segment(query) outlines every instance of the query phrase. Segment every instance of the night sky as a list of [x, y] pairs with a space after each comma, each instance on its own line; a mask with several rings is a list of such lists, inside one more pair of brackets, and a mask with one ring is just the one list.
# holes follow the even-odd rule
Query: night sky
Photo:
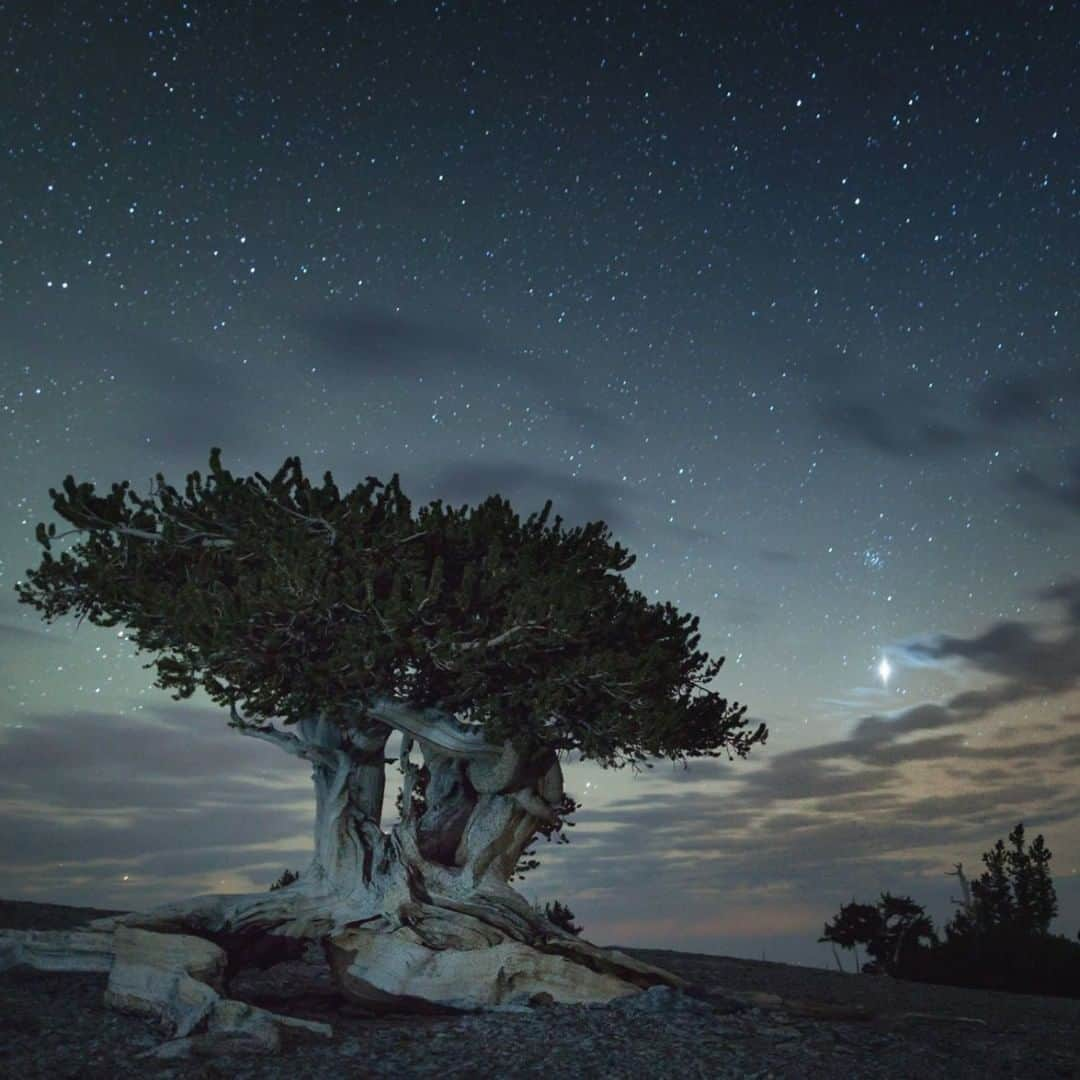
[[[272, 474], [293, 454], [316, 484], [329, 469], [341, 491], [396, 472], [415, 509], [438, 498], [456, 507], [502, 494], [524, 519], [551, 498], [567, 529], [602, 519], [638, 561], [624, 576], [631, 588], [701, 618], [699, 648], [728, 660], [713, 685], [771, 731], [746, 760], [657, 761], [650, 772], [565, 762], [566, 790], [581, 803], [567, 846], [537, 840], [541, 866], [513, 884], [530, 900], [562, 899], [594, 944], [668, 948], [836, 967], [819, 934], [842, 904], [892, 891], [922, 902], [940, 930], [955, 909], [954, 863], [978, 877], [982, 855], [1019, 820], [1050, 847], [1060, 915], [1050, 929], [1074, 939], [1080, 926], [1080, 254], [1075, 3], [930, 4], [508, 3], [0, 3], [0, 478], [0, 896], [131, 909], [203, 892], [256, 890], [310, 859], [314, 799], [307, 765], [233, 731], [206, 692], [176, 703], [122, 632], [67, 618], [49, 626], [13, 589], [41, 559], [35, 524], [57, 522], [47, 491], [70, 473], [104, 493], [125, 478], [144, 497], [157, 471], [178, 489], [216, 445], [233, 475]], [[383, 826], [393, 823], [400, 774], [390, 766]]]

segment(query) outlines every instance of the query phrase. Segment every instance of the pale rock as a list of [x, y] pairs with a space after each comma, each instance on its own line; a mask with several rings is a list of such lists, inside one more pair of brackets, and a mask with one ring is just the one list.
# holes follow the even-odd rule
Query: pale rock
[[164, 934], [120, 926], [115, 931], [115, 957], [105, 997], [106, 1006], [154, 1018], [172, 1039], [147, 1054], [164, 1058], [238, 1051], [275, 1052], [281, 1048], [283, 1036], [331, 1038], [333, 1029], [327, 1024], [284, 1016], [242, 1002], [222, 997], [226, 956], [218, 946], [202, 938], [178, 934]]
[[548, 993], [553, 1003], [571, 1004], [609, 1001], [641, 992], [639, 988], [613, 975], [598, 972], [554, 954], [544, 953], [521, 942], [509, 941], [483, 947], [434, 950], [422, 943], [411, 928], [403, 927], [393, 935], [350, 929], [330, 939], [330, 960], [344, 994], [375, 1011], [440, 1012], [472, 1011], [522, 1005], [535, 993]]
[[688, 996], [682, 992], [671, 987], [657, 985], [649, 988], [644, 992], [612, 1003], [612, 1007], [627, 1015], [636, 1015], [679, 1012], [687, 1014], [695, 1014], [711, 1018], [715, 1015], [715, 1009], [707, 1002]]
[[280, 1051], [285, 1041], [295, 1037], [303, 1038], [310, 1037], [333, 1038], [331, 1025], [276, 1014], [235, 1000], [224, 999], [217, 1002], [209, 1014], [206, 1031], [170, 1040], [140, 1056], [165, 1059], [195, 1057], [212, 1057], [227, 1053], [274, 1053]]
[[225, 952], [210, 941], [189, 935], [164, 934], [118, 926], [113, 934], [115, 955], [105, 996], [106, 1005], [122, 1011], [154, 1017], [168, 1034], [178, 1037], [187, 1036], [204, 1022], [221, 996], [226, 960]]
[[2, 929], [0, 933], [0, 971], [22, 964], [43, 971], [106, 972], [111, 969], [113, 961], [112, 933], [87, 931], [43, 931]]
[[216, 1004], [209, 1020], [208, 1033], [230, 1034], [252, 1038], [262, 1043], [269, 1049], [279, 1049], [283, 1035], [287, 1039], [294, 1037], [303, 1038], [314, 1036], [322, 1038], [332, 1038], [333, 1028], [327, 1024], [279, 1014], [237, 1000], [223, 999]]
[[237, 1053], [268, 1053], [273, 1052], [256, 1038], [249, 1036], [235, 1036], [228, 1033], [194, 1035], [170, 1040], [151, 1050], [140, 1053], [137, 1057], [167, 1060], [197, 1058], [216, 1058], [224, 1054]]
[[93, 931], [107, 932], [111, 935], [119, 925], [124, 925], [123, 920], [124, 916], [107, 916], [90, 920], [84, 924], [88, 928]]

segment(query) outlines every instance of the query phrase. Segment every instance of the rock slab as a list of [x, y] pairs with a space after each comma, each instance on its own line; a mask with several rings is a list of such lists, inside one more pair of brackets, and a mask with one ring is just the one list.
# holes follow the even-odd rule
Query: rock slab
[[45, 931], [0, 929], [0, 971], [22, 965], [45, 971], [109, 972], [113, 961], [112, 933], [88, 931]]
[[223, 992], [226, 956], [223, 950], [209, 941], [189, 935], [167, 935], [120, 926], [113, 933], [114, 958], [105, 995], [105, 1005], [122, 1011], [152, 1017], [169, 1036], [184, 1037], [204, 1023]]
[[161, 1057], [183, 1057], [224, 1047], [271, 1052], [281, 1050], [283, 1034], [331, 1038], [333, 1030], [329, 1025], [280, 1015], [245, 1003], [223, 997], [226, 954], [220, 947], [197, 936], [166, 934], [119, 926], [114, 933], [114, 959], [105, 996], [107, 1006], [153, 1018], [171, 1040], [148, 1053]]

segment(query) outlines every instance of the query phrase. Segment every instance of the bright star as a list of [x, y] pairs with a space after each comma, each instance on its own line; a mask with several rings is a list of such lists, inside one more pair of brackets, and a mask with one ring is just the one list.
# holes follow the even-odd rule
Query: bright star
[[883, 658], [878, 666], [878, 673], [884, 685], [885, 683], [886, 685], [892, 672], [891, 666], [886, 658]]

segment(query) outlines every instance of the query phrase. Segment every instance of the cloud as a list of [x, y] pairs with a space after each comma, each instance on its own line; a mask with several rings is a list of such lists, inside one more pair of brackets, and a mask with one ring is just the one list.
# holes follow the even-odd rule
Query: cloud
[[657, 523], [645, 508], [647, 503], [635, 488], [616, 482], [573, 476], [530, 463], [459, 461], [443, 464], [431, 477], [427, 488], [448, 506], [456, 508], [463, 504], [474, 506], [496, 493], [509, 501], [522, 522], [534, 513], [539, 513], [549, 497], [553, 503], [547, 524], [549, 528], [557, 515], [563, 518], [562, 527], [564, 531], [602, 520], [610, 527], [613, 539], [633, 552], [635, 537], [654, 535], [657, 528], [691, 544], [707, 544], [713, 547], [724, 542], [722, 537], [706, 529], [692, 528], [662, 519]]
[[64, 640], [53, 630], [35, 623], [27, 625], [9, 625], [0, 623], [0, 642], [8, 642], [12, 647], [23, 644], [32, 644], [36, 647], [48, 642], [63, 644]]
[[[961, 409], [950, 408], [948, 412], [971, 416], [971, 422], [964, 427], [942, 420], [947, 391], [943, 386], [933, 395], [911, 372], [902, 372], [884, 389], [855, 373], [848, 357], [839, 354], [820, 357], [810, 370], [820, 390], [815, 409], [820, 420], [842, 438], [893, 457], [947, 457], [969, 446], [987, 445], [999, 441], [1003, 429], [1047, 424], [1064, 391], [1080, 391], [1080, 371], [1067, 367], [1048, 367], [1037, 372], [1007, 372], [977, 385]], [[1043, 490], [1043, 482], [1026, 472], [1018, 482], [1028, 490]], [[1079, 488], [1066, 488], [1066, 501], [1074, 508], [1080, 505], [1075, 493]]]
[[[862, 794], [887, 802], [886, 790], [903, 784], [902, 765], [935, 761], [970, 762], [983, 772], [987, 763], [998, 760], [1011, 771], [1012, 788], [994, 788], [1003, 805], [1028, 799], [1049, 806], [1072, 798], [1065, 760], [1056, 783], [1046, 763], [1050, 755], [1073, 759], [1080, 750], [1076, 739], [988, 747], [969, 740], [963, 732], [977, 730], [993, 712], [1004, 706], [1065, 694], [1080, 687], [1080, 579], [1042, 589], [1038, 597], [1064, 608], [1066, 627], [1053, 638], [1039, 636], [1030, 625], [1008, 620], [969, 638], [941, 635], [921, 644], [909, 643], [906, 647], [912, 654], [936, 661], [956, 658], [972, 668], [1000, 678], [990, 689], [961, 691], [942, 704], [922, 703], [889, 715], [867, 715], [858, 720], [845, 738], [781, 753], [761, 752], [762, 766], [739, 781], [738, 798], [760, 814], [794, 800], [847, 798]], [[955, 797], [950, 812], [970, 814], [988, 805], [978, 791]], [[919, 815], [940, 816], [945, 802], [918, 800]], [[898, 797], [896, 802], [914, 811], [914, 799]]]
[[535, 396], [544, 408], [550, 408], [570, 426], [595, 438], [613, 438], [624, 425], [602, 410], [583, 402], [575, 377], [537, 355], [531, 363], [522, 364], [522, 353], [536, 352], [517, 342], [502, 342], [490, 330], [465, 317], [444, 318], [404, 317], [373, 305], [352, 305], [295, 312], [292, 321], [318, 348], [314, 359], [305, 353], [304, 367], [317, 366], [321, 374], [336, 377], [343, 388], [364, 393], [366, 381], [391, 377], [425, 378], [440, 386], [442, 377], [451, 374], [514, 384], [524, 380], [533, 385]]
[[1031, 424], [1049, 420], [1056, 407], [1061, 404], [1064, 394], [1074, 394], [1080, 390], [1080, 368], [1070, 365], [1060, 367], [1056, 366], [1039, 367], [1036, 371], [1008, 372], [987, 380], [974, 394], [974, 405], [984, 423], [996, 427], [1006, 427], [1024, 423]]
[[220, 711], [162, 706], [143, 716], [121, 717], [89, 712], [73, 715], [39, 715], [23, 726], [0, 728], [0, 815], [6, 824], [0, 831], [0, 864], [20, 868], [25, 885], [57, 863], [160, 870], [165, 877], [182, 873], [184, 867], [236, 866], [246, 861], [246, 850], [269, 840], [303, 837], [308, 851], [314, 804], [308, 765], [229, 729]]
[[1001, 426], [1006, 426], [1041, 419], [1045, 412], [1045, 389], [1038, 380], [1026, 375], [1013, 375], [991, 380], [983, 386], [976, 395], [976, 406], [986, 422]]
[[958, 428], [938, 420], [919, 419], [911, 415], [911, 410], [904, 405], [895, 401], [896, 392], [889, 395], [893, 400], [888, 411], [883, 408], [855, 400], [848, 400], [823, 406], [819, 410], [819, 416], [840, 435], [852, 441], [860, 442], [890, 456], [902, 457], [940, 454], [959, 449], [968, 441], [969, 435]]
[[[783, 750], [784, 728], [772, 725], [771, 740], [743, 761], [693, 759], [673, 772], [664, 763], [634, 779], [641, 793], [599, 809], [584, 803], [570, 844], [586, 841], [583, 850], [558, 857], [572, 863], [572, 873], [553, 866], [545, 875], [566, 882], [554, 894], [580, 897], [594, 906], [572, 905], [585, 925], [632, 890], [638, 909], [663, 908], [663, 896], [676, 889], [685, 899], [682, 923], [653, 930], [680, 937], [667, 947], [692, 949], [697, 942], [714, 953], [725, 932], [725, 913], [733, 911], [744, 936], [753, 932], [747, 910], [760, 904], [759, 933], [777, 939], [765, 911], [789, 897], [785, 917], [821, 925], [811, 908], [832, 894], [837, 906], [854, 895], [867, 902], [886, 889], [948, 912], [950, 889], [947, 871], [958, 860], [969, 866], [1000, 837], [1039, 806], [1038, 827], [1053, 845], [1053, 825], [1073, 827], [1080, 813], [1080, 734], [1062, 734], [1080, 715], [1063, 711], [1056, 723], [1026, 725], [1024, 741], [987, 742], [979, 733], [992, 713], [1003, 706], [1075, 690], [1080, 656], [1080, 581], [1044, 589], [1039, 595], [1066, 611], [1065, 637], [1045, 638], [1028, 625], [1006, 622], [968, 638], [939, 636], [926, 646], [926, 664], [948, 660], [1000, 677], [1000, 684], [984, 691], [964, 691], [941, 703], [923, 703], [892, 713], [863, 715], [845, 736], [818, 745]], [[952, 790], [941, 790], [927, 770], [937, 765]], [[566, 789], [581, 800], [572, 765], [567, 769]], [[1068, 912], [1068, 881], [1058, 892]], [[758, 894], [770, 882], [769, 904]]]
[[[1065, 625], [1053, 639], [1013, 619], [966, 638], [945, 635], [924, 641], [926, 664], [953, 662], [999, 677], [1001, 684], [887, 714], [867, 713], [842, 737], [811, 747], [785, 749], [783, 724], [773, 723], [771, 741], [744, 760], [690, 759], [687, 769], [664, 760], [633, 778], [631, 793], [594, 806], [589, 798], [603, 788], [594, 766], [565, 762], [566, 790], [583, 803], [566, 845], [534, 843], [541, 866], [513, 887], [569, 904], [596, 944], [629, 944], [745, 955], [756, 937], [808, 962], [829, 963], [814, 940], [826, 919], [851, 897], [870, 902], [884, 890], [912, 896], [931, 911], [948, 911], [952, 885], [946, 873], [957, 860], [978, 874], [978, 856], [1022, 819], [1056, 848], [1054, 825], [1073, 828], [1080, 813], [1080, 735], [1060, 732], [1080, 719], [1074, 710], [1053, 726], [1032, 724], [1021, 741], [991, 744], [975, 735], [995, 708], [1076, 688], [1068, 679], [1068, 643], [1080, 628], [1080, 581], [1045, 588], [1039, 595], [1064, 613]], [[177, 704], [126, 719], [97, 714], [41, 717], [23, 729], [0, 731], [0, 860], [18, 870], [23, 895], [82, 903], [93, 888], [104, 901], [124, 872], [140, 883], [138, 906], [215, 888], [263, 887], [286, 867], [298, 868], [307, 859], [313, 801], [307, 767], [268, 745], [230, 731], [218, 711]], [[1056, 882], [1064, 919], [1073, 919], [1068, 879]], [[949, 785], [911, 783], [936, 763]], [[681, 897], [678, 915], [666, 916], [673, 893]], [[585, 768], [594, 786], [587, 791], [581, 781]], [[389, 770], [388, 798], [397, 792]], [[624, 916], [631, 895], [634, 919]]]
[[[378, 308], [354, 304], [347, 309], [329, 310], [324, 307], [297, 317], [298, 326], [319, 346], [319, 371], [347, 375], [359, 385], [366, 379], [388, 376], [411, 377], [440, 375], [452, 369], [458, 373], [484, 371], [483, 352], [491, 343], [487, 334], [476, 326], [470, 329], [413, 318], [407, 319]], [[509, 370], [489, 372], [495, 376], [509, 374]]]
[[1064, 477], [1056, 482], [1049, 481], [1030, 468], [1020, 468], [1012, 480], [1012, 487], [1019, 492], [1033, 494], [1041, 498], [1048, 503], [1061, 506], [1075, 513], [1080, 513], [1080, 448], [1074, 448], [1070, 455], [1070, 459], [1066, 466]]
[[942, 635], [922, 643], [912, 643], [906, 646], [909, 654], [935, 660], [958, 658], [982, 671], [1009, 680], [1004, 686], [988, 691], [967, 693], [954, 700], [953, 707], [968, 713], [981, 713], [999, 705], [1049, 693], [1059, 693], [1080, 686], [1080, 580], [1074, 580], [1043, 589], [1038, 596], [1045, 601], [1056, 601], [1065, 608], [1066, 624], [1063, 636], [1045, 638], [1037, 636], [1029, 624], [1013, 621], [1005, 621], [974, 637], [968, 639]]
[[769, 548], [760, 548], [757, 555], [764, 561], [773, 565], [781, 567], [794, 566], [802, 561], [799, 556], [789, 551]]
[[[4, 344], [13, 352], [32, 355], [44, 378], [52, 371], [89, 370], [105, 372], [113, 399], [111, 435], [125, 459], [147, 460], [151, 455], [183, 459], [195, 455], [203, 466], [211, 445], [248, 447], [264, 437], [265, 425], [255, 419], [255, 411], [239, 407], [251, 395], [246, 373], [161, 330], [150, 328], [139, 319], [92, 295], [65, 297], [66, 317], [61, 325], [51, 308], [28, 309]], [[83, 390], [84, 400], [98, 405], [102, 397]], [[79, 326], [78, 335], [64, 334], [61, 326]], [[148, 465], [146, 479], [156, 471]]]

